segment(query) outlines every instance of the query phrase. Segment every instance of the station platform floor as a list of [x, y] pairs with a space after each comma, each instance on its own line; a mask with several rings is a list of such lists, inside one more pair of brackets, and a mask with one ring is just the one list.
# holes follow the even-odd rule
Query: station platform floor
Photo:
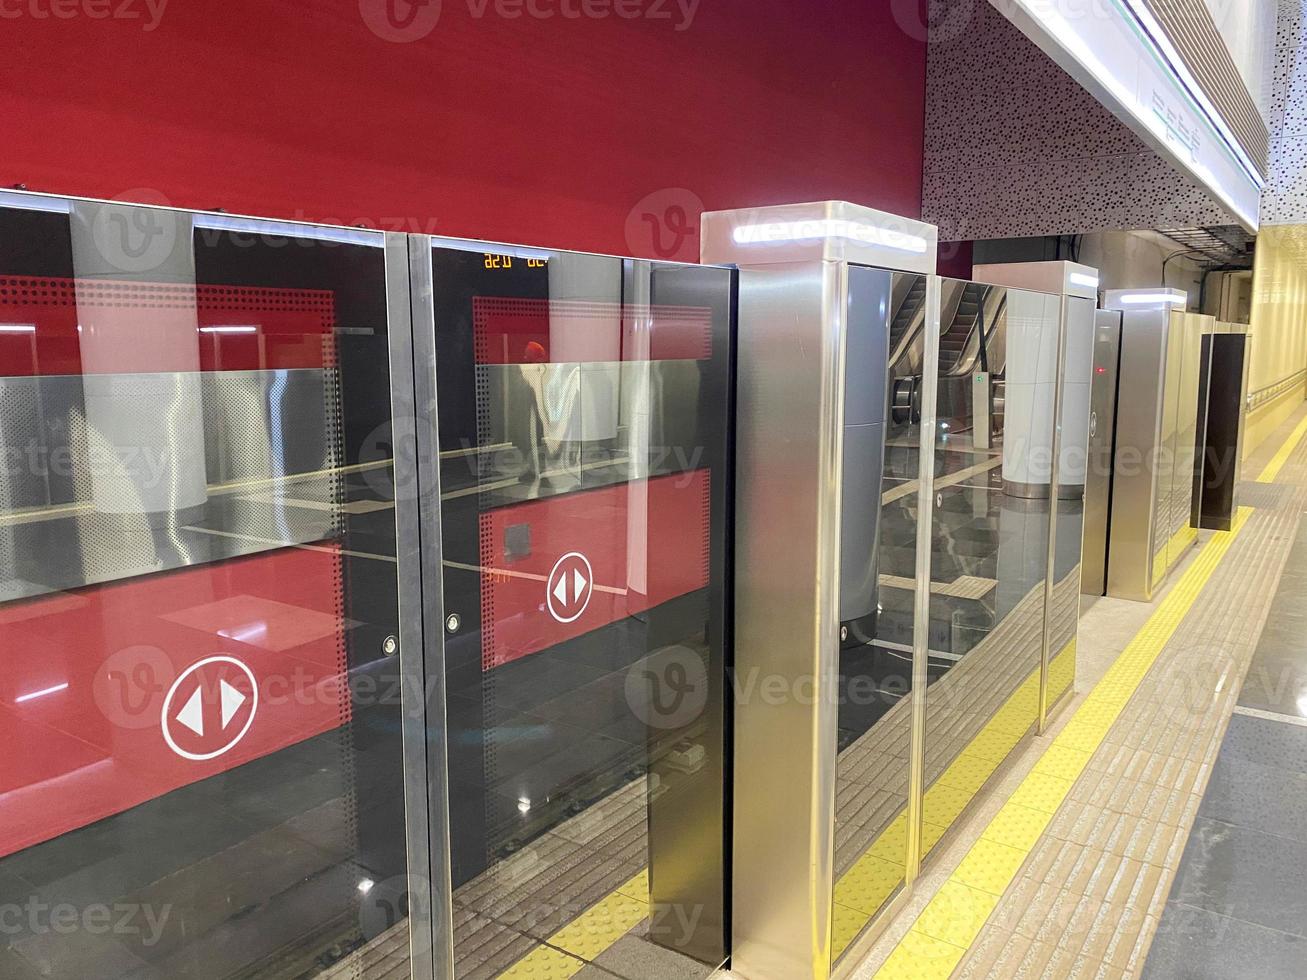
[[1205, 532], [1152, 604], [1105, 598], [1084, 600], [1079, 630], [1076, 694], [1061, 709], [1047, 732], [1019, 748], [936, 849], [911, 895], [850, 975], [855, 978], [1206, 978], [1307, 976], [1307, 805], [1307, 525], [1307, 406], [1303, 406], [1245, 462], [1239, 518], [1230, 532]]

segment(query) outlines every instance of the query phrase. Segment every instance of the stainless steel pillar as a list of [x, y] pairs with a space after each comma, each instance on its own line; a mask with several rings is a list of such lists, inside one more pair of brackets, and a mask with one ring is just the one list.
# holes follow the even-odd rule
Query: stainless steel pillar
[[[840, 631], [842, 494], [845, 426], [850, 264], [930, 274], [935, 267], [936, 228], [842, 202], [704, 214], [702, 261], [740, 265], [735, 586], [736, 714], [733, 887], [733, 971], [752, 980], [826, 978], [831, 974], [835, 846], [834, 836]], [[930, 505], [929, 478], [922, 477], [924, 507]], [[930, 362], [922, 373], [933, 380], [937, 366]], [[888, 309], [879, 320], [888, 332]], [[929, 535], [929, 514], [920, 519]]]
[[1104, 305], [1123, 314], [1118, 390], [1128, 397], [1118, 398], [1108, 548], [1107, 593], [1113, 596], [1148, 602], [1194, 538], [1186, 532], [1190, 521], [1201, 325], [1199, 316], [1184, 313], [1186, 294], [1178, 289], [1108, 290]]

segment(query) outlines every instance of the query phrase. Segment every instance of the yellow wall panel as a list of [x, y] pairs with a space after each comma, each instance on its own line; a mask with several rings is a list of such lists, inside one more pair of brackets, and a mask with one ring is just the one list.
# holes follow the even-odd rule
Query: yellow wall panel
[[[1252, 351], [1248, 390], [1255, 392], [1307, 371], [1307, 225], [1270, 225], [1261, 227], [1257, 240], [1251, 317]], [[1247, 420], [1245, 434], [1245, 454], [1254, 450], [1304, 401], [1305, 385], [1299, 384], [1252, 412]]]

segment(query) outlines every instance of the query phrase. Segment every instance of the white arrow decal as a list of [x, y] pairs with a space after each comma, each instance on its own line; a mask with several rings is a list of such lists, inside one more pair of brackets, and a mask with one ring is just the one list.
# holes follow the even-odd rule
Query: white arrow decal
[[226, 728], [235, 714], [246, 701], [247, 697], [224, 680], [220, 680], [221, 716], [222, 729]]
[[197, 735], [203, 736], [203, 713], [201, 695], [201, 691], [198, 687], [175, 717], [177, 721]]
[[574, 595], [575, 599], [579, 599], [584, 593], [587, 581], [579, 570], [574, 569], [573, 575], [574, 587]]

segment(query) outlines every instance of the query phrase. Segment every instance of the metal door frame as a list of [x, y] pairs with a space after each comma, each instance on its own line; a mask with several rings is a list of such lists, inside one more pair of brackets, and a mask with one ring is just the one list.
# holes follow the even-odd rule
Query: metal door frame
[[435, 334], [430, 237], [388, 232], [385, 242], [392, 413], [392, 452], [394, 463], [400, 626], [400, 662], [411, 971], [412, 980], [453, 980], [453, 954], [442, 571], [442, 542], [435, 361]]

